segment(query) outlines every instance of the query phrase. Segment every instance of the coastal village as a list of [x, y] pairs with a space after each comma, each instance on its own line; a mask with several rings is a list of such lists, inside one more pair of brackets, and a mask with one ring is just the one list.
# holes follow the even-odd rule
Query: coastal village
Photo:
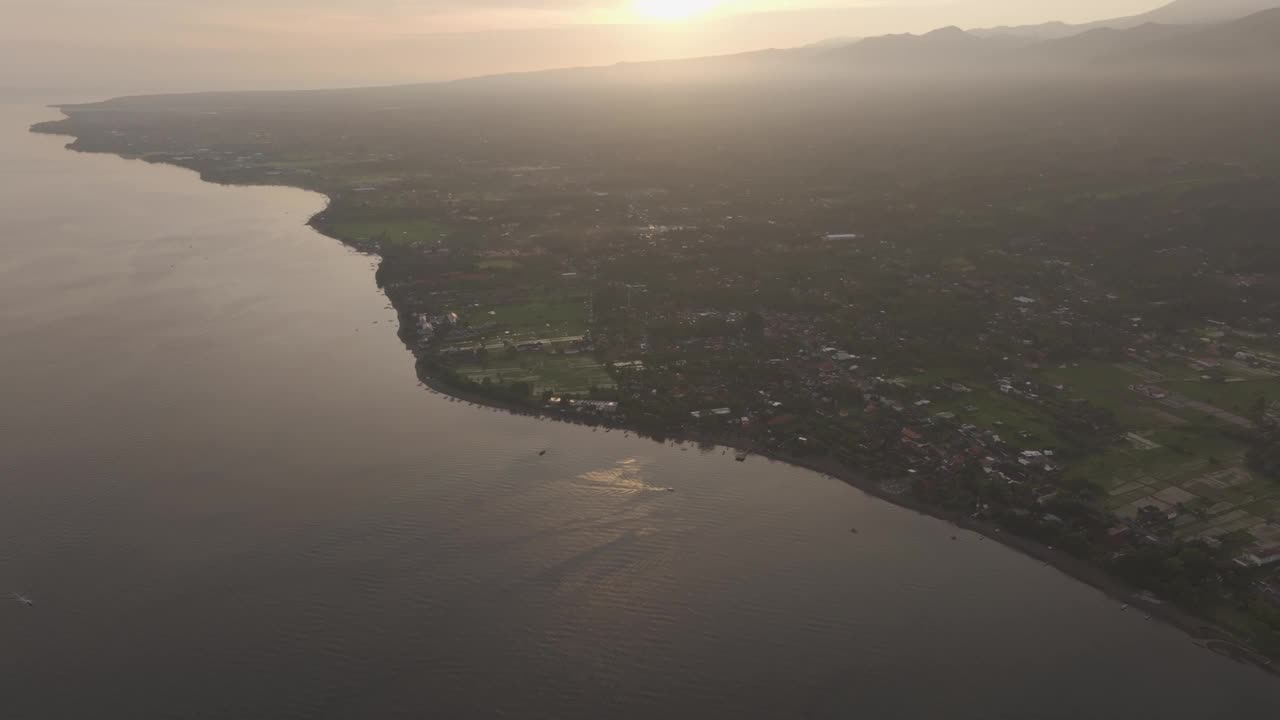
[[[718, 303], [683, 304], [651, 278], [642, 283], [613, 280], [589, 295], [576, 296], [583, 282], [609, 276], [608, 267], [575, 262], [573, 273], [561, 273], [560, 299], [580, 307], [578, 311], [547, 303], [529, 324], [501, 320], [530, 310], [528, 305], [481, 311], [479, 323], [451, 322], [444, 333], [416, 336], [422, 356], [484, 391], [518, 385], [536, 412], [736, 448], [739, 461], [756, 454], [823, 467], [849, 467], [876, 479], [879, 493], [925, 504], [1034, 538], [1047, 547], [1097, 560], [1149, 589], [1148, 604], [1185, 593], [1231, 593], [1198, 585], [1169, 567], [1213, 573], [1223, 583], [1247, 582], [1259, 610], [1280, 607], [1280, 487], [1263, 460], [1280, 418], [1280, 337], [1264, 322], [1229, 323], [1206, 318], [1196, 327], [1173, 327], [1122, 309], [1126, 299], [1072, 276], [1072, 262], [1055, 258], [1048, 264], [1059, 277], [1078, 280], [1078, 289], [1059, 284], [1052, 298], [1024, 286], [1006, 289], [964, 277], [909, 273], [904, 282], [947, 298], [981, 305], [988, 319], [973, 324], [972, 356], [939, 368], [922, 327], [907, 327], [885, 307], [869, 313], [867, 300], [842, 305], [833, 287], [804, 299], [821, 310], [726, 309]], [[702, 263], [703, 286], [730, 290], [750, 279]], [[814, 244], [847, 243], [856, 235], [826, 233]], [[895, 247], [856, 250], [880, 261]], [[856, 287], [856, 280], [841, 278], [836, 288]], [[1079, 337], [1091, 338], [1097, 345], [1075, 346]], [[1248, 278], [1222, 278], [1223, 283], [1248, 283]]]
[[[264, 127], [252, 142], [221, 149], [215, 132], [167, 126], [164, 132], [92, 133], [85, 145], [190, 167], [217, 181], [295, 184], [329, 194], [330, 207], [312, 221], [319, 230], [381, 258], [376, 278], [400, 315], [401, 337], [416, 356], [422, 380], [453, 395], [518, 411], [728, 449], [744, 463], [760, 457], [796, 463], [842, 478], [893, 501], [1030, 543], [1063, 560], [1099, 568], [1141, 594], [1143, 605], [1181, 607], [1230, 632], [1230, 646], [1256, 660], [1280, 651], [1280, 273], [1242, 264], [1226, 245], [1200, 242], [1199, 228], [1176, 220], [1221, 200], [1212, 194], [1169, 201], [1159, 188], [1178, 183], [1247, 182], [1240, 168], [1190, 161], [1166, 165], [1142, 213], [1085, 195], [1019, 189], [1016, 178], [966, 176], [913, 190], [776, 184], [748, 175], [710, 185], [697, 178], [617, 177], [557, 156], [513, 167], [502, 149], [478, 145], [448, 150], [467, 157], [447, 171], [376, 149], [335, 157], [298, 145]], [[1007, 208], [986, 202], [1000, 191]]]
[[[1189, 543], [1247, 572], [1259, 597], [1280, 604], [1280, 487], [1261, 459], [1280, 418], [1280, 336], [1265, 321], [1238, 326], [1207, 318], [1197, 327], [1168, 328], [1124, 309], [1125, 298], [1090, 285], [1067, 260], [1024, 253], [1056, 274], [1055, 296], [1032, 295], [1030, 285], [1008, 289], [974, 279], [972, 270], [961, 266], [953, 277], [912, 272], [903, 281], [954, 302], [979, 304], [988, 318], [972, 320], [971, 354], [951, 367], [937, 367], [923, 327], [907, 327], [885, 307], [868, 313], [869, 301], [841, 303], [836, 289], [857, 288], [855, 278], [804, 293], [812, 310], [725, 309], [717, 303], [685, 304], [654, 282], [605, 281], [616, 254], [557, 274], [556, 286], [525, 294], [519, 304], [475, 305], [475, 315], [419, 316], [414, 343], [430, 369], [507, 400], [512, 386], [534, 411], [674, 438], [690, 438], [739, 448], [739, 460], [754, 455], [849, 466], [878, 479], [881, 492], [933, 504], [1030, 535], [1048, 545], [1122, 566], [1133, 556], [1166, 562]], [[701, 287], [730, 291], [752, 280], [700, 259]], [[851, 252], [882, 262], [897, 249], [864, 242]], [[823, 233], [812, 244], [860, 242], [859, 234]], [[675, 231], [647, 228], [638, 234], [652, 245]], [[1221, 278], [1222, 283], [1249, 283], [1249, 278]], [[1079, 337], [1091, 338], [1096, 345], [1075, 346]]]

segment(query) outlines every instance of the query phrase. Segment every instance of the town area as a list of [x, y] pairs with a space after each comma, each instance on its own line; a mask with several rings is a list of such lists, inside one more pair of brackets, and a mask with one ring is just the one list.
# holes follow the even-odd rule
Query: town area
[[[798, 108], [788, 122], [805, 128], [805, 141], [777, 142], [772, 117], [756, 98], [720, 97], [712, 115], [733, 114], [737, 134], [719, 134], [688, 96], [662, 98], [660, 124], [651, 98], [582, 99], [571, 114], [533, 98], [511, 110], [528, 120], [513, 130], [498, 112], [390, 105], [377, 123], [324, 106], [306, 116], [256, 113], [200, 97], [198, 111], [135, 105], [77, 111], [48, 130], [77, 134], [76, 147], [183, 165], [219, 182], [293, 184], [328, 194], [332, 202], [312, 223], [321, 231], [381, 258], [377, 280], [393, 304], [423, 379], [448, 392], [515, 410], [726, 448], [744, 462], [760, 455], [863, 478], [879, 495], [989, 527], [1104, 571], [1146, 599], [1194, 614], [1252, 658], [1280, 657], [1280, 255], [1274, 246], [1280, 161], [1274, 145], [1249, 141], [1280, 109], [1227, 102], [1203, 106], [1210, 117], [1172, 110], [1160, 95], [1099, 97], [1082, 90], [1007, 106], [997, 97], [940, 101], [953, 122], [930, 125], [921, 113], [849, 106]], [[928, 125], [928, 142], [905, 141], [896, 128], [907, 118]], [[1082, 157], [1079, 149], [1105, 143], [1115, 151]]]

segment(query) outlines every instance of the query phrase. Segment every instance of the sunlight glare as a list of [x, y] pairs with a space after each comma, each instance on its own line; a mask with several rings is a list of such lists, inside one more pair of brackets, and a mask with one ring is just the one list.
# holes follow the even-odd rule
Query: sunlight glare
[[720, 4], [720, 0], [633, 0], [633, 12], [638, 16], [646, 19], [668, 22], [685, 20], [713, 9]]

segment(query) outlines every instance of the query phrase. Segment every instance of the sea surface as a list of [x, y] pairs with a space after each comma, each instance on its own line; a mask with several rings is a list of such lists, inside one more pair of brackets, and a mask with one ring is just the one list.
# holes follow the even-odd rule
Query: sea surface
[[386, 301], [374, 284], [374, 262], [305, 227], [324, 199], [295, 189], [215, 187], [180, 169], [64, 150], [66, 139], [28, 134], [29, 123], [58, 116], [41, 106], [0, 104], [0, 719], [13, 720], [504, 718], [947, 718], [951, 719], [1280, 718], [1280, 680], [1202, 649], [1180, 633], [1005, 547], [866, 496], [834, 479], [776, 464], [520, 417], [455, 402], [420, 387]]

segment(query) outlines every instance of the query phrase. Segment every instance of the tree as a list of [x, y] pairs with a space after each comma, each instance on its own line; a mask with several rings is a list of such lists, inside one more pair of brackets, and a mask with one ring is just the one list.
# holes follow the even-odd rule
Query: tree
[[1280, 478], [1280, 444], [1275, 437], [1267, 437], [1256, 444], [1247, 452], [1247, 462], [1251, 468], [1272, 478]]
[[1267, 415], [1268, 403], [1267, 398], [1263, 395], [1259, 395], [1251, 409], [1250, 415], [1250, 419], [1260, 426], [1265, 426], [1267, 423]]

